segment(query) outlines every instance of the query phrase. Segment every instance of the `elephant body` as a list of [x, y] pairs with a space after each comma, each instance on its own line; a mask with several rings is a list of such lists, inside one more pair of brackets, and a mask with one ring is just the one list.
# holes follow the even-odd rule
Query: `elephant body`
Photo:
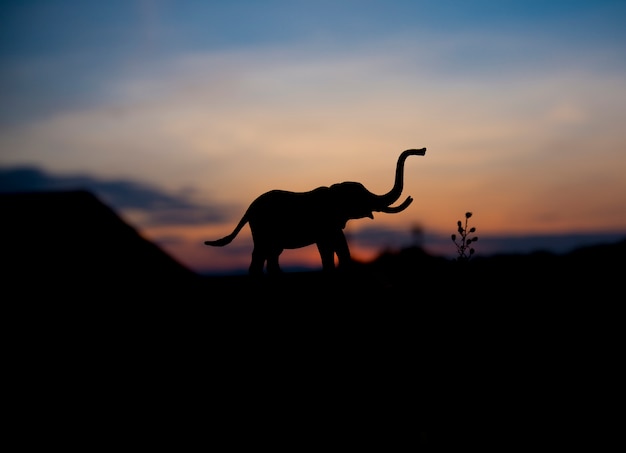
[[409, 196], [402, 204], [396, 207], [389, 206], [400, 197], [403, 185], [403, 174], [404, 160], [410, 155], [425, 155], [426, 148], [406, 150], [400, 155], [396, 169], [396, 178], [393, 189], [387, 194], [377, 195], [370, 192], [359, 182], [345, 182], [317, 188], [306, 192], [294, 192], [282, 190], [272, 190], [261, 195], [252, 202], [243, 217], [230, 235], [214, 241], [204, 241], [207, 246], [223, 246], [229, 244], [236, 236], [247, 222], [250, 227], [254, 244], [249, 274], [262, 274], [266, 262], [268, 273], [280, 273], [279, 256], [286, 249], [294, 249], [316, 244], [321, 258], [323, 271], [335, 269], [334, 255], [337, 254], [339, 266], [348, 265], [351, 261], [350, 251], [343, 231], [348, 220], [368, 217], [373, 219], [373, 211], [392, 213], [401, 212], [413, 201]]
[[268, 273], [279, 272], [278, 258], [284, 249], [294, 249], [316, 244], [322, 259], [323, 269], [334, 267], [334, 253], [337, 253], [340, 264], [344, 264], [351, 258], [343, 231], [348, 218], [344, 219], [333, 205], [333, 191], [328, 187], [319, 187], [309, 192], [294, 192], [274, 190], [261, 195], [250, 205], [247, 214], [254, 244], [250, 273], [261, 273], [266, 260]]

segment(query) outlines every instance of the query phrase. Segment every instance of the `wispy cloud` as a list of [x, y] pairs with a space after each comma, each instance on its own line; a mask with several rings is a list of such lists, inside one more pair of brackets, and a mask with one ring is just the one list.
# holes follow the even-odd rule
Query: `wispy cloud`
[[0, 168], [0, 192], [48, 191], [71, 190], [87, 190], [93, 193], [121, 214], [127, 213], [131, 216], [141, 215], [141, 223], [143, 227], [205, 224], [224, 221], [228, 215], [228, 209], [223, 205], [206, 202], [201, 204], [193, 201], [185, 194], [171, 194], [159, 189], [133, 181], [117, 180], [105, 180], [86, 175], [54, 175], [34, 167], [20, 167], [16, 168]]

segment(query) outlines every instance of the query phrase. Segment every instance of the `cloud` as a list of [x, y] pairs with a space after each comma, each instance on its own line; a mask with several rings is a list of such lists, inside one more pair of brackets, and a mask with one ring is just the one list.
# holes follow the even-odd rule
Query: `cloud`
[[228, 218], [227, 213], [228, 209], [223, 205], [200, 204], [189, 199], [189, 195], [183, 194], [176, 195], [167, 193], [159, 189], [133, 181], [123, 180], [109, 180], [99, 179], [86, 175], [78, 174], [61, 176], [50, 174], [36, 167], [22, 166], [23, 167], [0, 168], [0, 192], [50, 191], [65, 190], [87, 190], [93, 193], [120, 213], [129, 213], [135, 216], [140, 215], [142, 226], [159, 225], [194, 225], [207, 223], [220, 222]]

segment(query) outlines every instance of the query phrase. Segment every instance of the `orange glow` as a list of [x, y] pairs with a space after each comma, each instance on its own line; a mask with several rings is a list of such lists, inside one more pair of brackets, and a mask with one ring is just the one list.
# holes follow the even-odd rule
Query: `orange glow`
[[[219, 273], [237, 270], [246, 270], [249, 266], [253, 247], [249, 230], [246, 226], [233, 242], [225, 247], [210, 247], [203, 244], [204, 240], [220, 237], [227, 233], [228, 228], [204, 227], [192, 227], [153, 228], [144, 230], [143, 234], [147, 239], [156, 243], [165, 251], [184, 265], [191, 269], [209, 273]], [[281, 254], [280, 262], [282, 267], [317, 269], [321, 269], [321, 259], [316, 246], [312, 245], [300, 249], [286, 250]], [[380, 254], [381, 250], [377, 247], [353, 245], [349, 240], [352, 257], [358, 261], [370, 261]], [[168, 238], [177, 238], [169, 242]]]
[[[253, 247], [250, 233], [248, 228], [244, 228], [235, 240], [224, 248], [203, 245], [205, 240], [220, 237], [226, 234], [227, 228], [222, 229], [201, 227], [178, 227], [176, 228], [161, 228], [147, 229], [144, 233], [146, 238], [158, 244], [161, 248], [187, 267], [201, 272], [214, 273], [219, 273], [237, 270], [247, 270], [250, 262]], [[280, 262], [282, 267], [302, 267], [312, 269], [321, 269], [321, 262], [317, 247], [314, 245], [295, 250], [285, 250], [281, 256]], [[175, 237], [176, 241], [168, 242], [167, 237]]]

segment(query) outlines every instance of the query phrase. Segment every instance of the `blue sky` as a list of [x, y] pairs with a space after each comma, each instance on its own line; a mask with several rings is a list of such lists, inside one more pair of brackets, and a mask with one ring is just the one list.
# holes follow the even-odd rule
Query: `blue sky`
[[587, 58], [603, 70], [624, 71], [624, 52], [622, 44], [626, 36], [623, 25], [626, 9], [624, 1], [468, 1], [288, 1], [215, 1], [115, 0], [106, 2], [71, 0], [37, 1], [2, 1], [0, 40], [3, 97], [11, 102], [2, 109], [3, 121], [10, 121], [16, 116], [41, 114], [51, 110], [110, 100], [107, 80], [159, 66], [181, 54], [229, 50], [292, 46], [302, 46], [305, 52], [338, 52], [349, 47], [378, 46], [379, 40], [405, 40], [407, 47], [426, 48], [460, 38], [463, 42], [447, 49], [446, 61], [439, 61], [450, 74], [488, 74], [492, 71], [515, 69], [531, 71], [561, 58], [564, 64], [574, 64], [570, 59]]
[[[263, 191], [275, 188], [306, 190], [344, 180], [358, 180], [377, 193], [388, 190], [398, 153], [407, 148], [428, 147], [427, 156], [407, 162], [405, 192], [417, 199], [406, 213], [350, 222], [348, 230], [356, 256], [371, 257], [373, 250], [410, 243], [410, 229], [419, 224], [426, 233], [426, 245], [438, 252], [453, 252], [448, 234], [464, 211], [472, 210], [485, 252], [513, 246], [523, 248], [520, 237], [571, 237], [571, 244], [605, 237], [613, 239], [626, 231], [626, 182], [626, 132], [622, 126], [626, 113], [626, 2], [620, 1], [148, 1], [2, 1], [0, 14], [0, 189], [90, 187], [149, 237], [193, 269], [244, 268], [252, 245], [246, 233], [227, 249], [206, 249], [201, 241], [228, 234], [249, 202]], [[284, 258], [296, 264], [316, 259], [308, 249]], [[546, 239], [547, 246], [564, 248], [562, 241]]]

